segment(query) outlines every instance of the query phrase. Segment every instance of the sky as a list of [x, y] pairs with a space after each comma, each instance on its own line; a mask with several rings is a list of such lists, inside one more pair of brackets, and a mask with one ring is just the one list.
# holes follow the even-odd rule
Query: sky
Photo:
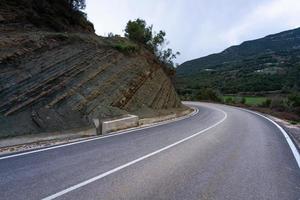
[[174, 61], [180, 64], [186, 61], [222, 51], [230, 46], [239, 44], [245, 41], [260, 38], [267, 35], [295, 28], [300, 27], [300, 0], [108, 0], [86, 0], [87, 6], [85, 11], [88, 15], [88, 19], [92, 22], [98, 35], [105, 36], [111, 32], [115, 34], [124, 35], [124, 31], [127, 21], [139, 18], [146, 20], [147, 24], [152, 25], [155, 31], [164, 30], [167, 34], [166, 38], [169, 42], [169, 45], [175, 52], [178, 51], [182, 54]]

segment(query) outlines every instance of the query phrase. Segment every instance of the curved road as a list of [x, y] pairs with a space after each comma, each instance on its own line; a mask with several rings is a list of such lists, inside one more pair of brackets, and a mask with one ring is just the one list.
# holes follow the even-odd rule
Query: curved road
[[204, 103], [188, 103], [198, 108], [199, 112], [188, 118], [178, 121], [154, 127], [108, 137], [26, 154], [7, 157], [0, 157], [0, 199], [10, 200], [39, 199], [96, 199], [100, 200], [133, 199], [146, 199], [211, 200], [215, 199], [242, 200], [252, 199], [257, 200], [300, 200], [300, 171], [295, 158], [283, 134], [273, 123], [258, 115], [233, 107]]

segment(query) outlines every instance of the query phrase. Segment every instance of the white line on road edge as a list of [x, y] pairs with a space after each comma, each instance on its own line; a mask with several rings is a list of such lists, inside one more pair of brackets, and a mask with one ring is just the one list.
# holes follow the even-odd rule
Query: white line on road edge
[[283, 128], [274, 121], [271, 119], [259, 113], [245, 109], [241, 108], [238, 109], [240, 109], [257, 115], [266, 119], [275, 125], [281, 132], [284, 136], [292, 152], [297, 163], [299, 168], [300, 168], [300, 156], [298, 151], [293, 142], [289, 136]]
[[153, 123], [152, 125], [148, 125], [143, 127], [131, 128], [126, 130], [113, 132], [106, 136], [98, 136], [88, 139], [84, 139], [76, 142], [72, 142], [65, 144], [57, 145], [40, 149], [29, 151], [21, 153], [18, 153], [11, 155], [0, 157], [0, 160], [8, 159], [10, 158], [22, 156], [35, 153], [46, 151], [50, 150], [64, 147], [78, 144], [92, 141], [97, 140], [99, 140], [107, 138], [116, 136], [121, 135], [132, 132], [142, 130], [159, 126], [170, 123], [178, 121], [191, 117], [195, 115], [199, 112], [199, 109], [195, 108], [194, 107], [194, 111], [188, 115], [173, 119], [168, 120], [161, 122]]
[[214, 109], [222, 112], [224, 115], [223, 119], [221, 120], [215, 124], [203, 130], [183, 139], [165, 147], [151, 153], [132, 161], [120, 166], [113, 169], [97, 176], [72, 186], [52, 195], [44, 198], [41, 200], [50, 200], [54, 199], [79, 188], [87, 185], [93, 182], [103, 178], [107, 176], [123, 169], [141, 161], [148, 158], [160, 153], [189, 140], [215, 127], [225, 121], [227, 117], [227, 113], [222, 110], [216, 108], [212, 108]]

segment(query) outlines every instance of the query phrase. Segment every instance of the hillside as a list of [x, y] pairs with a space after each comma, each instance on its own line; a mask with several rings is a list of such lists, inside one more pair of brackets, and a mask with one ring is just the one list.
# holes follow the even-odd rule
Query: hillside
[[[52, 24], [48, 24], [49, 20], [44, 14], [37, 11], [42, 8], [34, 8], [33, 0], [28, 4], [17, 4], [12, 1], [1, 1], [0, 16], [0, 137], [41, 132], [73, 129], [87, 127], [92, 127], [92, 118], [109, 118], [123, 115], [129, 113], [138, 115], [142, 117], [149, 117], [172, 112], [183, 108], [170, 79], [166, 74], [164, 67], [157, 60], [153, 54], [141, 46], [137, 46], [126, 39], [119, 37], [105, 38], [95, 35], [91, 24], [81, 15], [71, 23], [69, 14], [56, 16], [56, 19], [62, 24], [58, 28]], [[58, 0], [41, 0], [39, 6], [44, 5], [49, 11], [49, 5], [62, 9]], [[44, 20], [43, 24], [36, 24], [32, 18], [28, 19], [26, 13], [34, 13], [34, 18]], [[130, 47], [130, 52], [119, 47]]]
[[291, 88], [299, 88], [300, 84], [299, 78], [300, 76], [300, 28], [270, 35], [260, 39], [244, 42], [240, 45], [230, 47], [222, 52], [186, 62], [179, 66], [177, 70], [176, 83], [178, 90], [183, 96], [187, 94], [193, 95], [198, 88], [208, 87], [217, 89], [224, 93], [255, 92], [279, 91]]

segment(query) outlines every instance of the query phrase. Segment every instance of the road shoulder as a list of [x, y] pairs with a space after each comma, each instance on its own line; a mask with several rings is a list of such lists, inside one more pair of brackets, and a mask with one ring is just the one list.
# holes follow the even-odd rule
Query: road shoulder
[[299, 152], [300, 148], [300, 125], [298, 124], [294, 125], [289, 123], [289, 122], [282, 119], [276, 118], [278, 117], [269, 116], [269, 117], [281, 126], [289, 135], [295, 144]]
[[13, 153], [18, 153], [33, 150], [45, 148], [49, 148], [53, 146], [82, 142], [86, 140], [91, 140], [104, 137], [117, 135], [142, 129], [149, 128], [169, 123], [183, 119], [187, 118], [197, 113], [197, 109], [193, 108], [189, 108], [189, 109], [170, 115], [161, 116], [157, 117], [141, 119], [142, 120], [139, 126], [137, 127], [121, 130], [102, 135], [96, 135], [96, 128], [91, 128], [83, 130], [74, 130], [62, 132], [48, 133], [44, 134], [28, 135], [23, 136], [4, 139], [0, 140], [0, 156], [4, 156]]

